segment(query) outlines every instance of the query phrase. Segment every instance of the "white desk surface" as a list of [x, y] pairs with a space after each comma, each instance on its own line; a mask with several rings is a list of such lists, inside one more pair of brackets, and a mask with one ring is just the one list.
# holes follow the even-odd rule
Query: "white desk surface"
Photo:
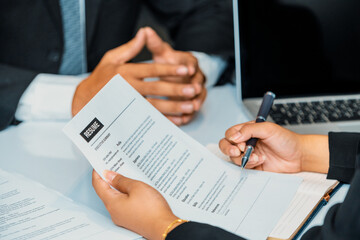
[[[78, 203], [83, 204], [107, 216], [108, 213], [93, 189], [91, 183], [91, 174], [92, 168], [88, 162], [70, 141], [62, 132], [62, 128], [67, 122], [27, 122], [19, 125], [10, 127], [0, 133], [0, 150], [1, 154], [0, 167], [4, 170], [10, 172], [16, 172], [41, 183], [47, 187], [54, 189]], [[249, 120], [244, 113], [246, 111], [244, 107], [236, 102], [235, 93], [235, 88], [231, 85], [221, 86], [209, 90], [207, 100], [195, 120], [188, 125], [181, 127], [184, 131], [204, 145], [211, 143], [217, 143], [224, 135], [226, 129], [235, 124]], [[312, 226], [322, 224], [323, 220], [328, 209], [335, 203], [343, 201], [349, 186], [347, 185], [341, 188], [311, 222], [308, 228]]]

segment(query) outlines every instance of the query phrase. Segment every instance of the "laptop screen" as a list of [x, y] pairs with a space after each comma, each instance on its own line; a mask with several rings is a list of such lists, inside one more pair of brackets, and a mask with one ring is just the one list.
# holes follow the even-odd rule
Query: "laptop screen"
[[257, 97], [262, 97], [266, 91], [273, 91], [278, 97], [288, 97], [314, 95], [329, 95], [360, 92], [360, 0], [237, 0], [238, 14], [238, 24], [240, 36], [241, 80], [242, 98]]

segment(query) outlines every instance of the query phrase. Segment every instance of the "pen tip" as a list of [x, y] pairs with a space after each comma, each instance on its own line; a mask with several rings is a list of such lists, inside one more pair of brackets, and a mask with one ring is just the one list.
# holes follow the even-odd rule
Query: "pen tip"
[[246, 158], [242, 158], [242, 161], [240, 166], [242, 171], [243, 168], [244, 169], [246, 161]]

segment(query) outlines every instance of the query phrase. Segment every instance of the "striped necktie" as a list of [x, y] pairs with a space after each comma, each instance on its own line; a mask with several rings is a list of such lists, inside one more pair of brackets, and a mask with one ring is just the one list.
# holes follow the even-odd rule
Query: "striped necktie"
[[75, 75], [83, 73], [86, 71], [85, 50], [85, 38], [83, 30], [85, 27], [80, 24], [84, 24], [81, 20], [81, 8], [80, 4], [82, 0], [60, 0], [60, 4], [63, 24], [64, 44], [64, 50], [60, 67], [59, 73], [66, 75]]

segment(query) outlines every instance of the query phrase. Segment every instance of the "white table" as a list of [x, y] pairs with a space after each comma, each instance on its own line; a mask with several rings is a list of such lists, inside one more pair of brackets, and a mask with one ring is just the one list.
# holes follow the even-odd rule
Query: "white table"
[[[10, 127], [0, 133], [0, 150], [1, 154], [0, 167], [6, 171], [19, 173], [61, 193], [78, 203], [83, 204], [107, 216], [108, 213], [93, 189], [91, 183], [91, 174], [92, 168], [88, 162], [70, 141], [62, 132], [62, 128], [67, 122], [27, 122], [19, 125]], [[204, 145], [211, 143], [217, 143], [224, 135], [225, 130], [231, 126], [241, 122], [248, 121], [248, 113], [242, 105], [236, 102], [235, 93], [235, 88], [231, 85], [221, 86], [209, 90], [207, 99], [202, 109], [196, 118], [191, 124], [181, 127], [184, 131]], [[323, 221], [325, 215], [330, 206], [338, 202], [343, 201], [347, 191], [348, 185], [342, 187], [312, 221], [309, 227], [315, 225], [320, 225]]]

